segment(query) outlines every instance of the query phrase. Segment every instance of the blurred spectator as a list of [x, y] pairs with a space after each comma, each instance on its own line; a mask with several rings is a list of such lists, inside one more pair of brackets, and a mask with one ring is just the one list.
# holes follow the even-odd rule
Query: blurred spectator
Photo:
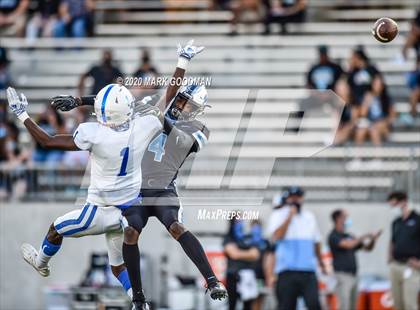
[[246, 12], [252, 12], [256, 15], [258, 16], [258, 20], [261, 20], [260, 13], [262, 6], [262, 0], [236, 0], [230, 2], [229, 5], [233, 15], [233, 17], [231, 21], [231, 35], [236, 35], [237, 33], [237, 25], [242, 15]]
[[61, 0], [58, 11], [59, 15], [59, 21], [57, 27], [55, 31], [55, 37], [67, 37], [65, 36], [80, 38], [85, 37], [92, 34], [93, 21], [94, 1], [92, 0]]
[[317, 259], [323, 272], [325, 272], [325, 267], [322, 261], [321, 252], [321, 235], [315, 217], [312, 212], [303, 209], [304, 193], [299, 187], [291, 187], [288, 191], [287, 205], [279, 209], [274, 210], [271, 215], [268, 227], [268, 232], [272, 238], [275, 248], [275, 273], [277, 273], [277, 279], [276, 294], [278, 302], [278, 309], [285, 310], [292, 309], [296, 309], [298, 296], [302, 296], [308, 309], [320, 309], [318, 285], [316, 274], [316, 265]]
[[331, 89], [334, 90], [337, 82], [343, 74], [343, 71], [340, 65], [335, 63], [331, 61], [328, 55], [328, 50], [327, 46], [318, 46], [318, 52], [319, 56], [318, 61], [315, 65], [312, 66], [307, 74], [307, 87], [312, 89], [321, 90]]
[[307, 4], [307, 0], [263, 0], [266, 7], [266, 16], [264, 22], [265, 29], [264, 34], [270, 34], [270, 23], [277, 23], [281, 25], [280, 34], [287, 34], [287, 23], [300, 23], [304, 21], [305, 17], [305, 12]]
[[402, 51], [404, 58], [407, 58], [409, 49], [412, 48], [415, 50], [416, 56], [416, 67], [414, 71], [409, 74], [409, 80], [408, 84], [411, 89], [410, 100], [410, 105], [411, 107], [410, 112], [410, 116], [406, 121], [409, 125], [413, 124], [415, 118], [417, 114], [417, 105], [420, 101], [420, 11], [418, 11], [415, 19], [412, 23], [410, 31], [408, 34]]
[[154, 93], [154, 89], [159, 88], [156, 82], [156, 78], [160, 75], [157, 70], [152, 63], [149, 50], [143, 49], [141, 54], [140, 65], [138, 69], [134, 72], [133, 77], [138, 78], [141, 83], [132, 89], [130, 89], [136, 98], [141, 98], [150, 95]]
[[58, 19], [58, 9], [60, 0], [40, 0], [35, 3], [36, 4], [33, 15], [30, 19], [26, 27], [26, 36], [29, 42], [29, 43], [33, 43], [37, 37], [48, 37], [59, 36], [60, 26]]
[[411, 73], [412, 77], [411, 92], [409, 100], [410, 104], [410, 114], [411, 118], [408, 120], [408, 124], [410, 125], [414, 123], [414, 120], [417, 115], [417, 106], [420, 102], [420, 56], [417, 60], [416, 66], [416, 70], [415, 71]]
[[9, 69], [9, 64], [10, 62], [7, 55], [7, 51], [4, 47], [0, 47], [0, 90], [5, 90], [11, 83], [11, 79]]
[[352, 110], [349, 100], [350, 96], [349, 89], [347, 82], [342, 79], [336, 82], [335, 90], [336, 94], [340, 97], [338, 104], [343, 105], [337, 110], [341, 112], [341, 114], [336, 116], [340, 119], [334, 141], [334, 145], [341, 145], [347, 142], [352, 136], [354, 131], [355, 125], [355, 121], [356, 117], [354, 117], [354, 110]]
[[91, 77], [93, 80], [93, 85], [90, 91], [90, 95], [96, 95], [102, 88], [111, 83], [115, 83], [117, 78], [122, 76], [120, 69], [116, 66], [113, 65], [113, 58], [111, 50], [104, 50], [102, 57], [102, 64], [92, 66], [89, 70], [80, 77], [78, 88], [79, 96], [83, 96], [84, 94], [85, 82], [86, 78]]
[[345, 310], [348, 309], [356, 309], [357, 287], [357, 263], [355, 254], [358, 250], [363, 249], [368, 251], [372, 250], [378, 237], [381, 235], [381, 230], [375, 233], [363, 235], [357, 238], [349, 232], [352, 222], [346, 211], [342, 209], [334, 210], [331, 216], [334, 225], [334, 229], [330, 233], [328, 237], [328, 243], [332, 254], [333, 260], [334, 275], [337, 282], [336, 293], [339, 300], [339, 309]]
[[[37, 124], [45, 131], [50, 135], [61, 134], [67, 133], [64, 120], [60, 114], [54, 109], [49, 105], [48, 105], [46, 109], [39, 117]], [[64, 153], [63, 151], [46, 149], [41, 146], [40, 144], [36, 143], [35, 149], [33, 155], [33, 161], [40, 163], [44, 163], [48, 165], [53, 166], [60, 162], [61, 162]]]
[[370, 63], [370, 61], [363, 48], [359, 46], [353, 52], [351, 56], [350, 63], [350, 71], [348, 77], [348, 82], [350, 89], [350, 102], [355, 113], [355, 117], [359, 117], [362, 104], [365, 97], [366, 93], [372, 90], [372, 85], [375, 78], [380, 74], [376, 67]]
[[223, 241], [224, 251], [227, 258], [226, 285], [229, 298], [229, 310], [235, 310], [238, 302], [243, 301], [243, 310], [251, 310], [253, 302], [258, 295], [257, 284], [254, 268], [260, 257], [259, 249], [246, 238], [244, 230], [244, 221], [234, 218], [230, 222], [229, 229]]
[[134, 72], [134, 77], [144, 78], [152, 76], [156, 77], [158, 76], [158, 72], [152, 63], [149, 50], [145, 49], [142, 50], [141, 59], [141, 63], [138, 69]]
[[0, 0], [0, 36], [9, 35], [18, 36], [22, 37], [24, 35], [24, 31], [26, 20], [26, 15], [30, 2], [29, 0]]
[[418, 296], [420, 289], [420, 215], [414, 210], [409, 207], [407, 194], [404, 192], [392, 192], [388, 197], [387, 201], [392, 208], [391, 210], [395, 218], [392, 223], [391, 232], [391, 238], [389, 254], [390, 275], [392, 288], [392, 295], [394, 302], [394, 309], [401, 310], [416, 309]]
[[360, 118], [357, 123], [357, 127], [355, 135], [355, 142], [358, 144], [362, 144], [368, 135], [374, 145], [381, 145], [383, 140], [387, 138], [394, 114], [391, 100], [388, 93], [386, 85], [381, 75], [377, 75], [372, 83], [371, 90], [365, 93], [360, 110]]
[[3, 101], [0, 105], [0, 163], [1, 167], [0, 172], [0, 200], [3, 200], [7, 198], [16, 199], [20, 199], [25, 193], [27, 186], [27, 175], [25, 167], [30, 155], [28, 152], [20, 148], [19, 143], [19, 130], [15, 123], [7, 120], [7, 114], [6, 103]]
[[420, 11], [418, 11], [416, 16], [413, 22], [412, 22], [410, 31], [406, 37], [406, 40], [402, 50], [402, 53], [405, 59], [408, 57], [408, 51], [411, 47], [415, 49], [417, 61], [418, 60], [420, 59]]
[[251, 232], [250, 237], [252, 245], [258, 248], [260, 254], [258, 260], [255, 265], [255, 271], [257, 282], [258, 292], [258, 296], [255, 300], [252, 305], [252, 310], [262, 310], [264, 305], [265, 294], [266, 280], [264, 266], [267, 254], [269, 254], [270, 248], [269, 241], [263, 238], [263, 231], [261, 222], [257, 220], [251, 221]]

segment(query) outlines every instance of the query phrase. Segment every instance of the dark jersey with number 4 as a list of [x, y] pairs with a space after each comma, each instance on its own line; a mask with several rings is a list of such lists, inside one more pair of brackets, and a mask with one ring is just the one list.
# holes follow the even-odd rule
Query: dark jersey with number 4
[[[142, 162], [142, 189], [148, 189], [161, 190], [175, 187], [174, 182], [177, 176], [178, 171], [190, 153], [198, 152], [207, 143], [209, 136], [209, 129], [198, 120], [186, 121], [174, 121], [165, 115], [163, 129], [154, 136], [146, 150]], [[143, 99], [142, 101], [147, 104], [153, 106], [158, 102], [160, 96], [151, 96]]]

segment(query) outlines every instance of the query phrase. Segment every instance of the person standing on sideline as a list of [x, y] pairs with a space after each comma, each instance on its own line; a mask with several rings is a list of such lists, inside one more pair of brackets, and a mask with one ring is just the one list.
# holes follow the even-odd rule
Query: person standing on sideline
[[298, 297], [302, 296], [308, 310], [317, 310], [321, 309], [319, 299], [318, 283], [316, 275], [317, 260], [322, 270], [325, 274], [325, 267], [322, 261], [321, 254], [321, 236], [316, 219], [312, 212], [303, 209], [304, 192], [298, 187], [290, 187], [288, 191], [287, 205], [279, 209], [275, 209], [271, 215], [268, 227], [268, 232], [274, 242], [275, 250], [275, 272], [277, 276], [276, 294], [278, 303], [277, 309], [282, 310], [296, 309]]
[[332, 254], [335, 279], [337, 280], [336, 293], [339, 300], [339, 310], [356, 309], [357, 287], [357, 270], [356, 251], [363, 249], [368, 251], [372, 250], [378, 237], [379, 237], [382, 231], [381, 230], [375, 233], [367, 234], [363, 235], [358, 238], [348, 232], [352, 222], [346, 211], [342, 209], [338, 209], [332, 212], [331, 217], [334, 224], [334, 228], [329, 235], [328, 242]]
[[407, 310], [418, 309], [418, 295], [420, 291], [420, 217], [419, 213], [409, 207], [407, 194], [404, 192], [393, 192], [389, 195], [387, 200], [395, 217], [394, 221], [392, 222], [390, 247], [389, 252], [389, 260], [392, 296], [394, 301], [394, 308], [397, 310]]

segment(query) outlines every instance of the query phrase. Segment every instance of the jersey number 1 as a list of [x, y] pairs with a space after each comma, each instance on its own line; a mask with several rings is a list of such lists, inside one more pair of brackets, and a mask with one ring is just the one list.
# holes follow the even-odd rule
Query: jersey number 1
[[148, 151], [152, 152], [155, 154], [154, 157], [154, 161], [161, 162], [162, 158], [165, 153], [165, 146], [167, 138], [167, 135], [163, 133], [161, 133], [161, 134], [151, 141], [151, 142], [148, 147]]
[[120, 171], [118, 175], [119, 176], [126, 176], [127, 174], [126, 170], [128, 161], [129, 153], [129, 147], [126, 147], [121, 150], [120, 155], [123, 157], [121, 166]]

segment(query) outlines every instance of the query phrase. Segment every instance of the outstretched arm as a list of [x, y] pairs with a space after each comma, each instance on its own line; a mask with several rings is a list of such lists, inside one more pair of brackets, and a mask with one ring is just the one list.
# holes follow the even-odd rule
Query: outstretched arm
[[13, 112], [23, 123], [33, 138], [43, 147], [49, 149], [54, 149], [75, 151], [80, 149], [74, 144], [73, 136], [68, 134], [60, 135], [56, 135], [52, 136], [47, 133], [32, 120], [26, 112], [26, 108], [28, 104], [26, 97], [22, 93], [20, 99], [14, 88], [9, 87], [7, 90], [7, 96], [9, 103], [9, 107]]
[[179, 43], [177, 52], [178, 54], [178, 61], [177, 66], [174, 73], [169, 81], [165, 96], [159, 101], [158, 106], [161, 112], [163, 113], [177, 93], [182, 83], [186, 70], [191, 59], [196, 55], [200, 53], [204, 50], [203, 46], [198, 47], [193, 45], [194, 40], [190, 40], [183, 48]]
[[[193, 45], [194, 40], [191, 40], [183, 47], [178, 43], [178, 62], [174, 73], [169, 81], [169, 84], [166, 90], [165, 96], [162, 97], [156, 105], [162, 113], [164, 112], [169, 104], [177, 93], [180, 87], [190, 60], [196, 55], [200, 53], [204, 50], [204, 46], [198, 47]], [[62, 95], [52, 98], [51, 104], [55, 110], [68, 111], [80, 106], [93, 105], [95, 96], [75, 97], [68, 95]]]

